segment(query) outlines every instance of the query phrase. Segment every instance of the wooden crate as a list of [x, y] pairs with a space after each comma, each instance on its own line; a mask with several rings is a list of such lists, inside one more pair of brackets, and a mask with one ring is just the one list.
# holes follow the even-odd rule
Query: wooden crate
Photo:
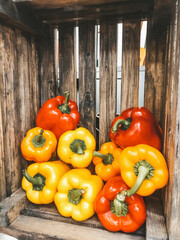
[[[155, 240], [166, 239], [175, 240], [180, 239], [180, 230], [179, 226], [180, 216], [180, 196], [178, 191], [180, 183], [180, 175], [178, 171], [180, 167], [180, 136], [180, 78], [179, 74], [180, 58], [179, 54], [180, 50], [180, 0], [133, 1], [113, 0], [81, 0], [77, 1], [69, 0], [64, 1], [10, 0], [5, 1], [0, 0], [0, 77], [0, 190], [0, 232], [9, 234], [20, 239], [69, 239], [111, 239], [136, 240], [147, 239]], [[71, 99], [78, 100], [81, 117], [80, 126], [85, 126], [96, 136], [98, 146], [109, 139], [108, 134], [110, 125], [116, 114], [116, 103], [117, 95], [121, 95], [121, 111], [129, 107], [138, 106], [139, 89], [140, 26], [142, 20], [148, 20], [147, 37], [147, 47], [144, 98], [144, 105], [153, 113], [164, 131], [163, 153], [167, 161], [169, 172], [169, 181], [167, 187], [150, 197], [146, 197], [147, 215], [147, 221], [139, 230], [132, 234], [126, 234], [121, 232], [113, 233], [106, 231], [99, 222], [96, 215], [81, 223], [60, 216], [53, 204], [42, 206], [33, 205], [26, 198], [25, 193], [21, 188], [22, 170], [29, 164], [21, 157], [20, 144], [27, 130], [35, 126], [35, 117], [41, 105], [48, 99], [64, 93], [64, 90], [70, 90]], [[122, 80], [121, 93], [117, 92], [117, 26], [118, 22], [123, 22]], [[96, 117], [96, 98], [95, 27], [98, 23], [100, 27], [100, 56], [99, 79], [100, 85], [99, 96], [99, 115]], [[74, 33], [75, 26], [79, 26], [79, 78], [77, 82], [75, 42]], [[54, 28], [59, 28], [59, 56], [57, 56], [57, 40], [54, 34]], [[58, 63], [59, 67], [59, 84], [57, 68]], [[99, 134], [95, 129], [99, 128]]]

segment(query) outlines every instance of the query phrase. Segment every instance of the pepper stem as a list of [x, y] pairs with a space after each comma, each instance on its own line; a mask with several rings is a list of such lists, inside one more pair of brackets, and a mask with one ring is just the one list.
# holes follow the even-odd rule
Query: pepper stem
[[44, 131], [42, 128], [39, 134], [36, 139], [37, 144], [38, 143], [41, 143], [42, 141], [42, 139]]
[[145, 160], [141, 160], [143, 161], [140, 161], [134, 165], [134, 171], [137, 176], [137, 177], [136, 181], [134, 185], [131, 189], [127, 190], [127, 196], [129, 196], [129, 197], [136, 193], [141, 186], [145, 178], [149, 179], [153, 176], [154, 168]]
[[84, 152], [86, 149], [86, 145], [84, 140], [79, 139], [75, 139], [70, 145], [70, 147], [71, 151], [79, 155], [85, 154], [84, 153]]
[[126, 191], [121, 191], [123, 192], [118, 193], [114, 199], [111, 203], [111, 212], [117, 216], [118, 217], [126, 216], [128, 212], [128, 205], [125, 201], [126, 195]]
[[123, 120], [125, 119], [118, 119], [114, 124], [111, 130], [112, 133], [117, 133], [119, 126], [120, 124], [121, 126], [121, 130], [127, 130], [129, 127], [132, 121], [132, 119], [130, 118], [126, 118], [128, 119]]
[[80, 189], [72, 188], [74, 189], [70, 189], [68, 193], [68, 198], [69, 202], [73, 204], [78, 205], [82, 198], [82, 196], [85, 192], [85, 191], [84, 189]]
[[58, 106], [59, 110], [63, 113], [65, 113], [69, 114], [71, 111], [70, 107], [69, 106], [69, 96], [70, 94], [67, 90], [65, 93], [65, 102], [62, 104]]
[[111, 153], [103, 154], [99, 152], [95, 151], [93, 153], [94, 158], [95, 157], [103, 158], [102, 159], [104, 165], [112, 164], [112, 163], [114, 159], [113, 155]]
[[34, 185], [38, 186], [42, 186], [43, 182], [42, 178], [40, 177], [35, 178], [35, 177], [30, 176], [25, 169], [22, 171], [24, 177], [31, 183]]

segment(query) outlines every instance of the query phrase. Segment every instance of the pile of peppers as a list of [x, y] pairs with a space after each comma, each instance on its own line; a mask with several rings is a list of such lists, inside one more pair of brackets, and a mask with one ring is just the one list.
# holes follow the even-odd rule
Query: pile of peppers
[[[76, 102], [69, 99], [69, 92], [65, 92], [65, 96], [58, 96], [46, 101], [37, 114], [36, 121], [36, 126], [28, 131], [21, 144], [21, 150], [23, 158], [30, 162], [29, 166], [23, 170], [22, 188], [26, 191], [27, 198], [34, 204], [48, 204], [54, 202], [60, 214], [65, 217], [71, 217], [77, 221], [83, 221], [91, 217], [96, 213], [104, 228], [110, 231], [134, 232], [144, 224], [146, 217], [146, 209], [143, 197], [150, 195], [157, 189], [163, 188], [168, 183], [168, 171], [166, 161], [161, 153], [162, 131], [156, 120], [150, 111], [143, 107], [129, 108], [113, 120], [109, 133], [111, 141], [103, 143], [99, 151], [96, 151], [96, 142], [94, 137], [89, 130], [83, 127], [78, 127], [80, 116]], [[86, 168], [93, 162], [96, 174], [94, 175]], [[57, 154], [59, 158], [57, 161]]]

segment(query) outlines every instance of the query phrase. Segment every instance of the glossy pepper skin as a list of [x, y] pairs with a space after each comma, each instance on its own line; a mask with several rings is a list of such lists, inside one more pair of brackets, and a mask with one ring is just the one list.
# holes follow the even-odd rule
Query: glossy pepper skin
[[50, 131], [41, 129], [42, 128], [36, 127], [32, 129], [31, 129], [27, 132], [26, 136], [23, 140], [21, 144], [21, 151], [24, 158], [29, 161], [40, 162], [44, 162], [48, 161], [51, 157], [52, 153], [56, 150], [57, 142], [57, 140], [54, 134]]
[[74, 101], [70, 100], [69, 99], [69, 93], [67, 92], [66, 91], [65, 96], [58, 96], [54, 98], [52, 98], [46, 101], [40, 109], [37, 114], [36, 121], [36, 125], [44, 129], [52, 131], [55, 135], [57, 139], [65, 132], [69, 130], [72, 130], [76, 128], [80, 120], [80, 114], [79, 114], [77, 105]]
[[133, 232], [137, 230], [145, 222], [146, 216], [146, 211], [145, 204], [142, 197], [136, 194], [130, 197], [126, 197], [123, 203], [121, 203], [120, 195], [123, 191], [128, 189], [128, 186], [124, 182], [120, 175], [110, 179], [105, 185], [103, 189], [97, 196], [94, 203], [94, 207], [99, 219], [102, 224], [107, 230], [115, 232], [120, 230], [124, 232]]
[[75, 168], [84, 168], [88, 166], [92, 160], [93, 156], [93, 152], [95, 149], [96, 144], [94, 136], [86, 129], [82, 127], [80, 127], [75, 130], [66, 132], [62, 135], [61, 136], [58, 143], [57, 153], [61, 160], [69, 164], [71, 164]]
[[156, 149], [147, 145], [141, 144], [136, 146], [127, 148], [122, 151], [121, 155], [121, 159], [119, 162], [120, 169], [122, 178], [125, 182], [131, 189], [127, 191], [127, 196], [136, 193], [142, 196], [147, 196], [153, 193], [157, 189], [164, 187], [168, 181], [168, 171], [166, 162], [162, 154]]
[[146, 144], [151, 146], [161, 151], [162, 131], [159, 125], [152, 114], [149, 110], [143, 107], [137, 107], [135, 108], [130, 108], [122, 112], [120, 116], [116, 117], [113, 121], [111, 125], [110, 132], [110, 137], [112, 141], [123, 149], [130, 146], [134, 146], [140, 144]]
[[57, 191], [57, 185], [59, 180], [66, 172], [70, 170], [69, 166], [66, 164], [60, 161], [52, 161], [54, 162], [39, 163], [35, 163], [28, 166], [27, 171], [25, 169], [23, 172], [22, 187], [26, 192], [27, 197], [32, 203], [39, 204], [48, 204], [54, 201], [54, 196]]
[[95, 211], [94, 210], [93, 204], [97, 194], [100, 192], [103, 186], [103, 182], [100, 177], [96, 175], [92, 175], [88, 169], [73, 169], [63, 175], [63, 176], [60, 180], [57, 187], [59, 191], [55, 194], [54, 201], [56, 206], [61, 215], [67, 217], [71, 217], [77, 221], [82, 221], [87, 219], [94, 215]]
[[97, 175], [101, 177], [104, 181], [108, 181], [109, 179], [118, 175], [120, 175], [119, 161], [122, 150], [123, 149], [118, 148], [117, 145], [112, 142], [106, 142], [101, 146], [100, 151], [96, 152], [93, 153], [93, 162], [95, 166], [95, 171]]

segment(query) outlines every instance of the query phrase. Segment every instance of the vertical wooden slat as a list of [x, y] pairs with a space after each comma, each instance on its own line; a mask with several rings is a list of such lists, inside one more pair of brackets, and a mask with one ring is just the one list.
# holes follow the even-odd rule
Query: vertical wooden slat
[[80, 123], [80, 125], [86, 127], [95, 137], [96, 127], [96, 107], [95, 103], [96, 95], [95, 97], [96, 91], [96, 84], [95, 57], [95, 25], [92, 23], [84, 23], [79, 25], [79, 31], [79, 84], [79, 109], [81, 118]]
[[64, 95], [64, 92], [68, 90], [70, 93], [70, 99], [74, 100], [75, 102], [77, 99], [77, 86], [76, 65], [75, 50], [74, 31], [75, 33], [74, 24], [69, 23], [71, 24], [65, 24], [60, 26], [59, 29], [59, 35], [60, 33], [59, 40], [59, 50], [60, 56], [59, 63], [59, 67], [60, 75], [59, 73], [60, 79], [60, 95]]
[[54, 48], [54, 36], [53, 31], [50, 31], [45, 38], [40, 38], [38, 42], [39, 48], [39, 65], [40, 83], [41, 87], [40, 91], [41, 95], [41, 106], [43, 105], [45, 101], [56, 96], [57, 94], [57, 80], [55, 71], [55, 67]]
[[100, 101], [99, 120], [99, 129], [100, 133], [99, 136], [99, 146], [101, 146], [104, 142], [109, 140], [109, 130], [112, 122], [115, 117], [116, 113], [116, 97], [117, 75], [117, 23], [112, 23], [107, 22], [100, 25], [100, 96], [99, 103]]
[[4, 56], [4, 52], [5, 50], [2, 32], [3, 30], [2, 26], [0, 26], [0, 50], [1, 48], [0, 55], [0, 65], [1, 63], [0, 72], [0, 114], [0, 156], [0, 184], [1, 188], [0, 195], [0, 201], [2, 201], [7, 195], [6, 188], [6, 184], [5, 165], [5, 140], [4, 136], [5, 128], [4, 130], [5, 122], [5, 106], [4, 101], [6, 94], [5, 88], [4, 69], [5, 61]]
[[180, 177], [179, 173], [180, 165], [180, 126], [180, 71], [180, 31], [179, 27], [180, 21], [180, 1], [173, 1], [172, 14], [172, 18], [170, 26], [167, 33], [167, 54], [166, 63], [167, 67], [166, 76], [167, 81], [166, 86], [166, 99], [165, 106], [164, 129], [164, 144], [163, 153], [167, 161], [169, 169], [169, 181], [164, 193], [164, 205], [167, 227], [168, 232], [170, 240], [174, 240], [179, 239], [180, 233], [179, 225], [180, 219], [180, 211], [178, 210], [180, 207], [180, 195], [179, 191], [180, 185]]
[[149, 19], [147, 26], [147, 41], [146, 62], [145, 83], [145, 87], [144, 106], [150, 110], [152, 112], [159, 123], [163, 123], [162, 122], [164, 115], [164, 107], [163, 109], [165, 98], [165, 86], [166, 84], [164, 76], [165, 62], [165, 54], [166, 32], [166, 28], [162, 26], [162, 27], [157, 28], [153, 25], [153, 21]]
[[135, 20], [137, 21], [129, 22], [124, 22], [123, 25], [123, 40], [122, 61], [122, 70], [121, 101], [121, 112], [130, 107], [138, 106], [138, 102], [139, 80], [139, 73], [140, 51], [140, 20]]

